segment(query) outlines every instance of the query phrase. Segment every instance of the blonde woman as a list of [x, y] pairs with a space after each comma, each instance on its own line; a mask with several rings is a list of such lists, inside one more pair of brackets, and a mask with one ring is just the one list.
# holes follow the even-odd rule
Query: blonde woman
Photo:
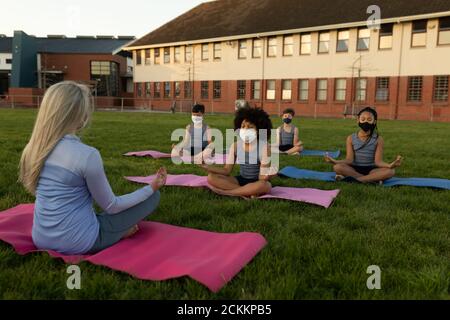
[[[116, 197], [113, 193], [105, 174], [100, 153], [94, 148], [83, 144], [77, 135], [89, 122], [92, 111], [90, 91], [85, 85], [65, 81], [54, 85], [48, 89], [42, 101], [30, 141], [26, 146], [21, 157], [19, 179], [27, 190], [36, 196], [32, 236], [34, 244], [39, 248], [45, 250], [52, 250], [65, 254], [84, 254], [98, 252], [137, 232], [137, 223], [145, 218], [157, 208], [160, 198], [159, 190], [166, 182], [166, 172], [163, 167], [159, 170], [155, 179], [151, 184], [127, 195]], [[97, 215], [92, 207], [94, 200], [105, 212]]]

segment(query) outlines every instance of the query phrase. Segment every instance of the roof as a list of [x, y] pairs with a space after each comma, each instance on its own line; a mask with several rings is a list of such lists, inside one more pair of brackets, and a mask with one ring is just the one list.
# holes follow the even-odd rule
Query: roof
[[37, 52], [54, 53], [74, 53], [78, 54], [85, 53], [94, 54], [92, 53], [101, 54], [111, 54], [133, 40], [129, 38], [115, 39], [110, 38], [106, 39], [100, 38], [95, 39], [85, 38], [36, 38], [37, 48]]
[[12, 38], [10, 37], [0, 37], [0, 53], [12, 53]]
[[128, 46], [133, 47], [191, 41], [270, 32], [299, 29], [340, 24], [366, 21], [370, 15], [366, 13], [369, 6], [375, 3], [381, 8], [382, 19], [395, 18], [450, 11], [450, 0], [444, 0], [356, 0], [223, 0], [203, 3], [132, 43]]

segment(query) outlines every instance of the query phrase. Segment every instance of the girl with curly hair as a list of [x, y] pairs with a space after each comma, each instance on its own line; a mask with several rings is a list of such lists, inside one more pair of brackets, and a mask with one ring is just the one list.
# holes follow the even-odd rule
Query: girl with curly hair
[[[214, 191], [219, 194], [234, 196], [249, 197], [256, 197], [271, 192], [271, 187], [270, 178], [276, 174], [271, 167], [271, 157], [269, 140], [271, 136], [272, 124], [269, 116], [264, 110], [257, 108], [246, 107], [238, 110], [235, 115], [234, 125], [236, 140], [231, 146], [228, 154], [226, 163], [223, 168], [219, 168], [206, 165], [201, 165], [208, 173], [208, 182]], [[230, 176], [235, 164], [240, 165], [240, 174], [236, 176]]]

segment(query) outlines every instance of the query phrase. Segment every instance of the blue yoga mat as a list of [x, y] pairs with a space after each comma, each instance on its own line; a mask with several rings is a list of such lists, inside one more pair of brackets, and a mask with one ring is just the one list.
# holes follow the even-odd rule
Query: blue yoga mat
[[329, 151], [311, 150], [303, 150], [300, 155], [303, 156], [319, 156], [323, 157], [328, 153], [330, 157], [334, 158], [338, 158], [340, 155], [340, 150], [334, 151]]
[[[341, 154], [340, 150], [332, 151], [313, 150], [303, 150], [300, 154], [300, 156], [316, 156], [323, 157], [328, 153], [330, 157], [335, 158], [339, 158], [340, 154]], [[226, 150], [225, 153], [228, 154], [229, 150]]]
[[[383, 186], [389, 187], [398, 186], [405, 186], [424, 187], [442, 189], [450, 190], [450, 180], [443, 179], [425, 178], [401, 178], [395, 177], [388, 180], [384, 181]], [[292, 167], [286, 167], [279, 171], [279, 175], [281, 176], [298, 179], [302, 179], [324, 181], [335, 182], [335, 172], [321, 172], [303, 169]]]

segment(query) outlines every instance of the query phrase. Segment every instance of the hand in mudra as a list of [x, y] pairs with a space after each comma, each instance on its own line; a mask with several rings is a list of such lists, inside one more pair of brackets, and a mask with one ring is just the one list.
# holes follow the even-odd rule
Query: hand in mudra
[[393, 169], [401, 166], [401, 165], [403, 161], [403, 157], [399, 155], [400, 156], [397, 156], [396, 160], [391, 163], [390, 165], [391, 169]]
[[324, 157], [325, 162], [333, 164], [336, 164], [336, 160], [334, 158], [330, 157], [328, 153], [326, 153]]

